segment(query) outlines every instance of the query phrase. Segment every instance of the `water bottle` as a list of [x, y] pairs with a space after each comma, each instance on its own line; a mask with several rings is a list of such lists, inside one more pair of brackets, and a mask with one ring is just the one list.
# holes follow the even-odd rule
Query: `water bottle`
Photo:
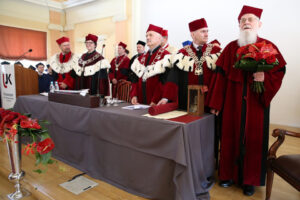
[[59, 82], [55, 81], [55, 91], [59, 91], [59, 88], [58, 83]]
[[50, 88], [49, 89], [50, 93], [54, 93], [55, 88], [52, 80], [50, 83]]

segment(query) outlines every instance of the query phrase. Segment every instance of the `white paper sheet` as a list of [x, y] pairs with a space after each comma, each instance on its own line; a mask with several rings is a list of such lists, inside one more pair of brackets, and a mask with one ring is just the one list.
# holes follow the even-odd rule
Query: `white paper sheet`
[[161, 119], [170, 119], [182, 116], [187, 114], [188, 113], [184, 111], [180, 111], [177, 110], [173, 111], [157, 115], [153, 115], [155, 116], [148, 114], [142, 115], [144, 116], [152, 118]]
[[81, 193], [98, 185], [99, 184], [85, 177], [81, 176], [77, 178], [71, 181], [70, 181], [60, 184], [60, 186], [69, 191], [77, 195]]
[[122, 107], [122, 109], [135, 110], [143, 109], [147, 109], [151, 106], [147, 105], [139, 104], [137, 105], [133, 105]]

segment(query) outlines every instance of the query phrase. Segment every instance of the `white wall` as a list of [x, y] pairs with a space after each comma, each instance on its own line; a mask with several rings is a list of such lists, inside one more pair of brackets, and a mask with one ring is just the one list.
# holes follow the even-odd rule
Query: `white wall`
[[297, 56], [299, 56], [298, 50], [300, 45], [300, 11], [299, 13], [300, 4], [300, 0], [288, 0], [284, 2], [281, 0], [195, 0], [186, 0], [182, 1], [176, 0], [144, 0], [139, 3], [132, 2], [135, 12], [141, 13], [141, 19], [134, 22], [141, 24], [134, 26], [140, 30], [134, 34], [133, 42], [141, 39], [145, 40], [145, 31], [150, 23], [163, 27], [169, 31], [169, 41], [173, 46], [181, 47], [181, 42], [187, 40], [191, 40], [188, 27], [188, 23], [193, 20], [204, 17], [208, 24], [210, 32], [210, 40], [217, 38], [221, 43], [223, 48], [231, 41], [236, 39], [238, 35], [238, 22], [237, 17], [243, 5], [248, 5], [264, 9], [261, 19], [263, 25], [260, 31], [259, 35], [264, 38], [268, 39], [277, 45], [284, 57], [287, 63], [287, 71], [283, 81], [282, 87], [273, 100], [271, 107], [271, 123], [291, 126], [300, 127], [300, 65]]

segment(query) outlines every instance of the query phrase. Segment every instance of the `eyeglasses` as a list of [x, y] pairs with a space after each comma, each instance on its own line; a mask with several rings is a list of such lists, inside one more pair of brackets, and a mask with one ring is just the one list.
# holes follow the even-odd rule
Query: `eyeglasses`
[[251, 23], [255, 21], [256, 20], [258, 20], [258, 18], [254, 17], [250, 17], [248, 18], [241, 18], [240, 23], [246, 23], [247, 20]]

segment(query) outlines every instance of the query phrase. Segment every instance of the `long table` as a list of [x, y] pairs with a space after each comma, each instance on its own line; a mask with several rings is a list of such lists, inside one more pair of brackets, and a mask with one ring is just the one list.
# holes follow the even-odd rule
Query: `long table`
[[213, 185], [214, 167], [214, 115], [206, 114], [200, 119], [187, 124], [166, 120], [161, 120], [142, 116], [148, 110], [130, 110], [120, 109], [125, 105], [96, 108], [92, 109], [52, 102], [46, 97], [39, 95], [19, 96], [13, 110], [23, 113], [31, 113], [32, 117], [50, 121], [49, 132], [55, 143], [55, 148], [53, 152], [54, 157], [68, 164], [85, 172], [92, 177], [105, 181], [126, 191], [150, 199], [173, 200], [197, 200], [196, 194], [204, 193], [202, 199], [209, 198], [208, 192]]

